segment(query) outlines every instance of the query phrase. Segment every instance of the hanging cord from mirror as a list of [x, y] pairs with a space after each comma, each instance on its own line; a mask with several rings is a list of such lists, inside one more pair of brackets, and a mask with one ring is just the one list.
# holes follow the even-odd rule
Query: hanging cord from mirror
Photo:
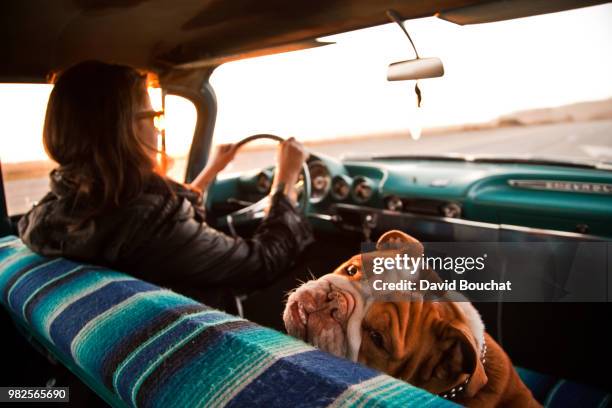
[[[404, 25], [401, 17], [398, 12], [392, 9], [388, 9], [386, 13], [391, 22], [395, 22], [405, 34], [409, 41], [416, 55], [416, 59], [420, 59], [417, 49], [413, 41]], [[418, 79], [415, 83], [415, 88], [414, 88], [417, 99], [417, 107], [421, 108], [422, 94], [418, 84]]]

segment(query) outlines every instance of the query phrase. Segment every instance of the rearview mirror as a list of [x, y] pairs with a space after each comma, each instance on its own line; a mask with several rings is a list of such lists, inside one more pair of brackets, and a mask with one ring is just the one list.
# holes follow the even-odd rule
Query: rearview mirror
[[444, 68], [441, 60], [435, 56], [430, 58], [420, 58], [404, 61], [396, 62], [389, 65], [387, 73], [387, 81], [412, 80], [440, 77], [444, 75]]

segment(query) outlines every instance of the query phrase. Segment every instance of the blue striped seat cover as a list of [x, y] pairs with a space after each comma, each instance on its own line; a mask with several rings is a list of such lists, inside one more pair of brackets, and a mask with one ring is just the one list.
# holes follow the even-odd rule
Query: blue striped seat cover
[[111, 270], [61, 259], [47, 259], [32, 252], [16, 237], [0, 238], [0, 299], [17, 323], [22, 325], [56, 357], [113, 406], [173, 407], [249, 406], [284, 407], [361, 406], [365, 407], [452, 406], [450, 402], [373, 370], [330, 355], [283, 334], [211, 308], [176, 293]]

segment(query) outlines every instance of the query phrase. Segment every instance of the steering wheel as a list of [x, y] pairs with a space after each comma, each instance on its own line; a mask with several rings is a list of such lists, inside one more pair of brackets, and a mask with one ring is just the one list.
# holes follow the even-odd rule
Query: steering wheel
[[[235, 211], [225, 216], [225, 220], [232, 235], [236, 236], [235, 226], [240, 225], [264, 218], [266, 209], [269, 205], [270, 200], [270, 196], [266, 195], [265, 197], [258, 201], [245, 207]], [[300, 196], [298, 200], [298, 207], [303, 214], [307, 215], [309, 210], [311, 190], [310, 175], [308, 167], [305, 161], [301, 172], [302, 178], [303, 188]], [[282, 143], [285, 139], [276, 135], [268, 134], [257, 134], [246, 137], [237, 143], [237, 148], [256, 140], [265, 139], [273, 140]]]

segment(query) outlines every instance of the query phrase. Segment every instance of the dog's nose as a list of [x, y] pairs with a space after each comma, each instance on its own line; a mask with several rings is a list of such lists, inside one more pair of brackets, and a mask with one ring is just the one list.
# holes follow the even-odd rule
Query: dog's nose
[[339, 291], [335, 290], [328, 291], [323, 291], [305, 292], [298, 300], [301, 321], [305, 315], [309, 315], [315, 313], [322, 317], [326, 315], [339, 322], [341, 322], [347, 318], [348, 306], [346, 297]]
[[332, 291], [327, 295], [328, 301], [326, 307], [329, 311], [331, 315], [334, 319], [340, 323], [342, 323], [347, 319], [348, 309], [348, 303], [346, 297], [341, 292], [337, 291]]

